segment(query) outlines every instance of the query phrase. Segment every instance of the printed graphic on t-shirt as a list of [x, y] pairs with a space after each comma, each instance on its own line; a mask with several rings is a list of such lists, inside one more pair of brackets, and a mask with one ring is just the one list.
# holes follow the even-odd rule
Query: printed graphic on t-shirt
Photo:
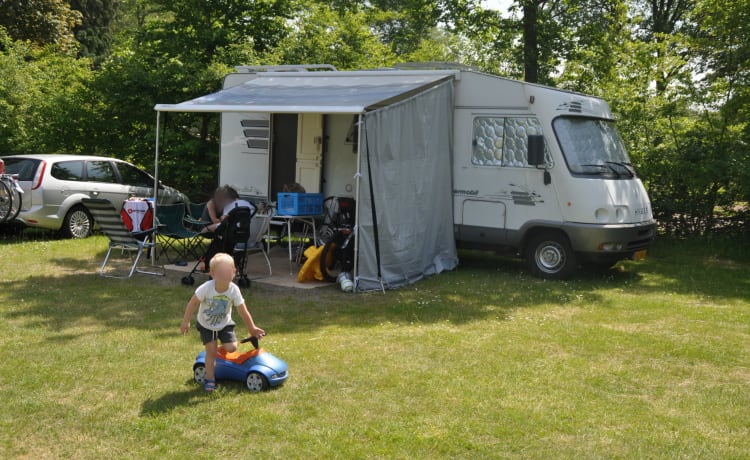
[[207, 326], [214, 326], [225, 320], [227, 313], [227, 309], [230, 303], [229, 297], [225, 295], [218, 295], [215, 297], [206, 299], [205, 303], [206, 303], [208, 307], [204, 312], [204, 316], [207, 322]]

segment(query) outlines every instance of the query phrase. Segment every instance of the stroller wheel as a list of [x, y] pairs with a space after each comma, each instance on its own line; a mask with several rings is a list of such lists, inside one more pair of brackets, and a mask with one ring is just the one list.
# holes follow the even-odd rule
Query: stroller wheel
[[243, 276], [238, 279], [237, 283], [239, 287], [246, 288], [250, 287], [251, 283], [249, 279], [248, 278]]
[[194, 285], [194, 278], [191, 276], [189, 275], [184, 277], [180, 280], [183, 285], [190, 286]]

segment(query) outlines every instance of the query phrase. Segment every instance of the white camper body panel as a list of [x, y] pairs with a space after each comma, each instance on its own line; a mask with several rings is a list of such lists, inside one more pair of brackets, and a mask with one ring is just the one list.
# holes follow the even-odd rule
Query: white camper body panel
[[[615, 179], [598, 175], [575, 174], [569, 168], [555, 129], [555, 120], [562, 117], [577, 117], [581, 120], [614, 120], [606, 101], [593, 97], [474, 72], [462, 72], [462, 77], [456, 84], [454, 120], [453, 178], [455, 234], [463, 246], [496, 248], [504, 246], [518, 249], [523, 253], [532, 237], [540, 233], [570, 246], [582, 259], [610, 263], [649, 246], [654, 234], [654, 223], [647, 194], [640, 180], [622, 170]], [[542, 134], [545, 140], [547, 163], [544, 167], [528, 165], [526, 139], [529, 134]], [[551, 180], [545, 184], [545, 170]]]

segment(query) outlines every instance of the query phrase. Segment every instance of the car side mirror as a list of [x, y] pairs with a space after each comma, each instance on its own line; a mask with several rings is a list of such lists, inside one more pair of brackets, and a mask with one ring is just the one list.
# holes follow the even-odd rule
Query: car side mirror
[[528, 135], [528, 164], [531, 166], [541, 166], [545, 164], [544, 152], [545, 148], [544, 137], [543, 135]]

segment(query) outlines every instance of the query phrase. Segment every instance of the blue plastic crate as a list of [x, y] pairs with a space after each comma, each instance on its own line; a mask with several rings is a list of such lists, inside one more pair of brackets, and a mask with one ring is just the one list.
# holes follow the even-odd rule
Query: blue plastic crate
[[290, 215], [294, 216], [311, 215], [320, 215], [323, 211], [323, 196], [319, 193], [278, 193], [278, 198], [277, 209], [279, 215]]

